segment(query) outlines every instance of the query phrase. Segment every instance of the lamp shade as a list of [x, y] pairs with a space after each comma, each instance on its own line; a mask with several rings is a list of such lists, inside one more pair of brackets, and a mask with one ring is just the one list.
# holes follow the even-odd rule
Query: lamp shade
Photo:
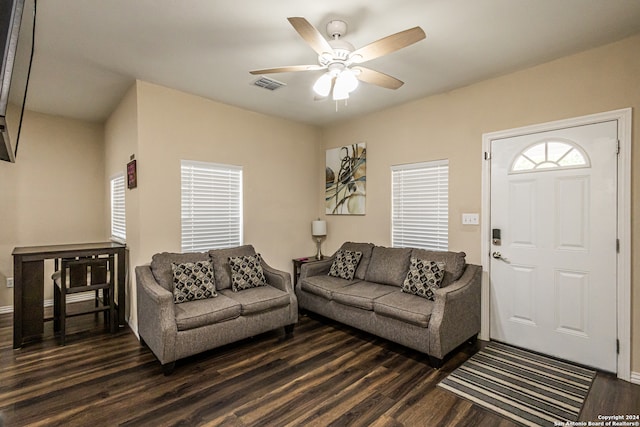
[[333, 100], [343, 100], [349, 98], [349, 90], [348, 78], [343, 76], [343, 74], [341, 74], [336, 77], [336, 81], [333, 90]]
[[336, 77], [336, 81], [333, 90], [333, 99], [338, 100], [349, 99], [349, 93], [353, 91], [357, 88], [358, 84], [358, 79], [354, 74], [351, 69], [346, 68]]
[[345, 68], [340, 75], [344, 82], [347, 92], [352, 92], [359, 86], [359, 81], [351, 68]]
[[331, 90], [332, 83], [333, 77], [330, 73], [327, 72], [319, 77], [315, 84], [314, 83], [313, 89], [318, 96], [327, 97]]
[[322, 220], [315, 220], [313, 221], [312, 222], [312, 235], [315, 236], [326, 236], [327, 232], [326, 223], [326, 221]]

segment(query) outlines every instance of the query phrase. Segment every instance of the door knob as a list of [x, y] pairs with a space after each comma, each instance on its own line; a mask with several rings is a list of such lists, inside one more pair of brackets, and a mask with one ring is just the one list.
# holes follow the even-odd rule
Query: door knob
[[492, 257], [495, 259], [501, 260], [508, 263], [510, 262], [505, 258], [504, 258], [500, 252], [497, 251], [492, 253]]

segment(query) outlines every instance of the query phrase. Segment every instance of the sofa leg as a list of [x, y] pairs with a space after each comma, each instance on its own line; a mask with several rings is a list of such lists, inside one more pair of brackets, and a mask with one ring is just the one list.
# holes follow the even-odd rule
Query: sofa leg
[[443, 359], [440, 359], [432, 356], [428, 356], [430, 365], [435, 369], [439, 369], [442, 367], [443, 363]]
[[289, 325], [284, 326], [285, 338], [286, 339], [293, 337], [293, 333], [295, 325], [296, 324], [291, 324]]
[[478, 334], [473, 335], [470, 339], [469, 337], [469, 340], [467, 342], [472, 345], [476, 343], [478, 336]]
[[141, 336], [139, 337], [140, 341], [140, 345], [143, 347], [149, 348], [147, 344]]
[[175, 366], [175, 362], [176, 361], [172, 362], [162, 365], [162, 369], [165, 376], [168, 376], [172, 374], [174, 370]]

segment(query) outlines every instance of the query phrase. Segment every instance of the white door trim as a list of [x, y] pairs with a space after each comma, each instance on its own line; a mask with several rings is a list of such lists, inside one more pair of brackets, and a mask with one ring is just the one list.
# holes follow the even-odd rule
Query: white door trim
[[[617, 259], [617, 328], [620, 349], [617, 362], [617, 377], [626, 381], [631, 381], [631, 214], [631, 138], [632, 112], [631, 108], [612, 111], [511, 129], [483, 134], [482, 141], [482, 149], [485, 156], [489, 153], [492, 140], [591, 124], [607, 121], [617, 120], [620, 149], [618, 160], [618, 236], [620, 247]], [[490, 240], [491, 208], [490, 191], [491, 185], [490, 172], [490, 163], [485, 160], [482, 166], [482, 205], [481, 238], [481, 256], [483, 269], [482, 288], [481, 331], [479, 337], [484, 340], [489, 340], [490, 334]]]

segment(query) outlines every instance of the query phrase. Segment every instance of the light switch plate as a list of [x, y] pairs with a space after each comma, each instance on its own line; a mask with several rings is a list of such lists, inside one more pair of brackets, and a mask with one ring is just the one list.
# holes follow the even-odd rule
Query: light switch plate
[[463, 213], [462, 216], [462, 224], [465, 225], [479, 225], [479, 214], [477, 213]]

